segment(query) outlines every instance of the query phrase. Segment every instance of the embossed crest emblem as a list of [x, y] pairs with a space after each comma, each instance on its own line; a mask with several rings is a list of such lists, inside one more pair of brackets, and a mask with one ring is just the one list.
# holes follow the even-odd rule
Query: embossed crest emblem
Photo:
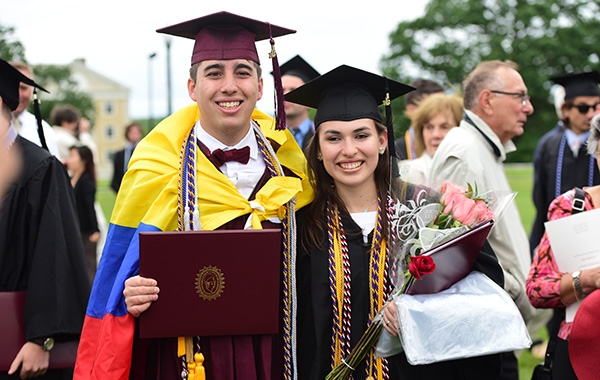
[[225, 285], [225, 278], [222, 272], [218, 267], [212, 266], [206, 266], [199, 270], [198, 274], [196, 276], [196, 290], [200, 298], [210, 301], [217, 299], [223, 292]]

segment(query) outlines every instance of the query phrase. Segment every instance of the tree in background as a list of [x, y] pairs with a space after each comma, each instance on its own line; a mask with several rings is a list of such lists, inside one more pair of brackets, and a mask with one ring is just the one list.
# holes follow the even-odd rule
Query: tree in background
[[[40, 106], [40, 110], [44, 119], [49, 121], [50, 114], [52, 107], [57, 104], [69, 104], [80, 110], [81, 114], [90, 120], [93, 126], [94, 114], [94, 107], [91, 96], [84, 92], [78, 90], [77, 84], [72, 77], [69, 66], [39, 65], [34, 65], [35, 81], [47, 89], [56, 88], [50, 95], [40, 91], [38, 95], [41, 101]], [[15, 30], [13, 27], [6, 27], [0, 24], [0, 58], [10, 61], [20, 61], [28, 63], [25, 57], [25, 48], [19, 41], [15, 40], [12, 36]], [[33, 106], [30, 104], [30, 111], [33, 112]]]
[[43, 83], [46, 88], [52, 87], [58, 89], [49, 97], [40, 103], [40, 109], [42, 116], [45, 120], [50, 121], [50, 114], [53, 107], [58, 104], [69, 104], [75, 107], [80, 111], [82, 116], [87, 118], [93, 127], [95, 116], [95, 111], [93, 101], [90, 95], [77, 89], [77, 83], [73, 80], [69, 66], [47, 65], [35, 65], [34, 70], [37, 83]]
[[[507, 157], [512, 162], [530, 162], [538, 139], [556, 124], [556, 115], [550, 96], [551, 83], [548, 78], [553, 75], [600, 68], [598, 45], [600, 38], [600, 0], [510, 0], [506, 1], [480, 0], [430, 0], [422, 17], [400, 23], [395, 31], [390, 34], [390, 53], [381, 59], [382, 73], [392, 78], [408, 82], [420, 76], [453, 86], [461, 88], [463, 79], [480, 61], [496, 59], [513, 61], [519, 65], [519, 71], [525, 80], [535, 111], [526, 124], [526, 132], [516, 140], [519, 150]], [[398, 130], [397, 137], [402, 131], [399, 125], [395, 125]], [[402, 108], [396, 103], [395, 108]]]
[[14, 32], [14, 27], [7, 27], [0, 25], [0, 58], [7, 60], [14, 60], [25, 61], [25, 49], [21, 43], [12, 39], [11, 36]]

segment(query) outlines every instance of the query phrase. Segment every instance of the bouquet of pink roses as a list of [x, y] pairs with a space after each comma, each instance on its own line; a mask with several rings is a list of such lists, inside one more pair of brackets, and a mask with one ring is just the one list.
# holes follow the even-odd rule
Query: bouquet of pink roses
[[[390, 222], [390, 235], [388, 239], [388, 253], [395, 259], [391, 275], [397, 285], [390, 298], [405, 292], [412, 281], [418, 281], [436, 270], [436, 265], [432, 257], [426, 253], [443, 243], [461, 235], [479, 225], [498, 217], [498, 213], [511, 201], [513, 197], [500, 197], [492, 192], [478, 195], [477, 188], [467, 184], [467, 190], [449, 182], [442, 183], [438, 193], [427, 187], [421, 187], [404, 182], [395, 203], [391, 209]], [[346, 380], [352, 376], [352, 371], [375, 347], [383, 331], [382, 315], [380, 311], [349, 355], [329, 373], [325, 380]]]

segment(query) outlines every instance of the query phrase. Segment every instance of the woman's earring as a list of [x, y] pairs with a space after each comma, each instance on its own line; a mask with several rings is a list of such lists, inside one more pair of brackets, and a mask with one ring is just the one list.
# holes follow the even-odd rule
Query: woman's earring
[[318, 153], [317, 158], [318, 161], [322, 161], [323, 159], [322, 155], [320, 153], [319, 155]]
[[385, 150], [385, 148], [384, 147], [380, 147], [379, 150], [379, 154], [382, 155], [384, 154]]

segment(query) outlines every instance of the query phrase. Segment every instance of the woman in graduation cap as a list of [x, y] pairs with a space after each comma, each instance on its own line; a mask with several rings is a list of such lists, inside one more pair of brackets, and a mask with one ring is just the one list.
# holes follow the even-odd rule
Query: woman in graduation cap
[[[297, 317], [297, 370], [299, 379], [324, 379], [336, 365], [343, 363], [384, 304], [395, 286], [388, 273], [388, 269], [393, 263], [388, 251], [387, 226], [392, 199], [390, 195], [390, 154], [388, 146], [393, 146], [390, 115], [387, 111], [385, 126], [378, 105], [403, 95], [414, 88], [398, 82], [348, 66], [343, 65], [286, 94], [286, 100], [315, 108], [315, 135], [306, 149], [310, 180], [315, 192], [315, 201], [297, 213], [298, 233], [297, 280], [298, 312]], [[353, 369], [353, 379], [397, 379], [404, 375], [408, 378], [467, 378], [455, 368], [468, 366], [466, 373], [482, 373], [471, 378], [496, 378], [500, 371], [500, 356], [496, 355], [422, 366], [410, 366], [403, 353], [386, 358], [378, 358], [371, 349], [365, 360]], [[501, 282], [501, 270], [496, 260], [490, 257], [485, 265], [483, 257], [477, 264], [482, 271]], [[396, 323], [384, 322], [385, 330], [397, 336]], [[409, 185], [407, 193], [413, 192], [414, 187]]]
[[[381, 101], [385, 96], [386, 78], [347, 66], [341, 66], [287, 94], [285, 100], [317, 108], [315, 116], [315, 135], [307, 147], [307, 160], [310, 168], [309, 177], [315, 190], [315, 199], [306, 212], [300, 212], [298, 216], [299, 233], [297, 270], [298, 278], [298, 374], [300, 379], [322, 379], [349, 354], [383, 304], [393, 286], [386, 274], [388, 259], [386, 248], [387, 212], [390, 162], [388, 148], [388, 137], [376, 98]], [[354, 379], [372, 376], [379, 379], [388, 373], [387, 361], [369, 354], [366, 362], [355, 368]], [[395, 81], [387, 81], [394, 95], [399, 97], [413, 88]]]

